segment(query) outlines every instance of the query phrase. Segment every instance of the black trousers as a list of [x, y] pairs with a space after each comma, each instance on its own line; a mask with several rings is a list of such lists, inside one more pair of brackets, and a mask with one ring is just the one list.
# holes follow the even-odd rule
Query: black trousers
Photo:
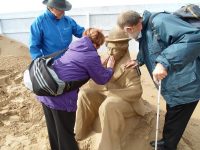
[[74, 136], [74, 132], [75, 118], [76, 112], [68, 112], [59, 110], [55, 110], [48, 107], [43, 104], [42, 104], [46, 120], [47, 127], [48, 131], [49, 140], [50, 142], [51, 150], [78, 150], [78, 146]]
[[198, 101], [190, 103], [181, 105], [180, 105], [173, 107], [169, 107], [169, 105], [166, 106], [167, 111], [165, 117], [165, 121], [163, 131], [163, 138], [165, 142], [164, 146], [164, 150], [176, 150], [179, 142], [188, 123], [191, 116], [198, 103]]

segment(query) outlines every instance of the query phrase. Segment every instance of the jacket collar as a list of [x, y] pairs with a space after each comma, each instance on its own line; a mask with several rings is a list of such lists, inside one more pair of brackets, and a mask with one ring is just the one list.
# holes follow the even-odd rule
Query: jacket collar
[[146, 31], [146, 30], [150, 16], [151, 16], [151, 12], [150, 12], [146, 10], [145, 10], [143, 14], [143, 19], [142, 24], [143, 28], [141, 32], [141, 34], [138, 38], [137, 41], [140, 41], [141, 40], [143, 35]]
[[89, 37], [85, 36], [84, 36], [81, 38], [76, 40], [69, 45], [69, 49], [73, 51], [78, 51], [76, 52], [80, 51], [83, 52], [93, 51], [97, 51]]
[[[53, 20], [59, 20], [61, 19], [56, 19], [56, 16], [47, 8], [45, 13]], [[62, 19], [64, 16], [64, 15], [60, 18]]]
[[88, 44], [88, 47], [90, 47], [90, 50], [93, 51], [97, 51], [97, 50], [94, 46], [90, 38], [86, 36], [83, 36], [83, 37]]
[[141, 31], [145, 30], [148, 24], [149, 19], [151, 15], [151, 12], [150, 12], [146, 10], [145, 10], [143, 14], [143, 24], [142, 22], [143, 26], [143, 30]]

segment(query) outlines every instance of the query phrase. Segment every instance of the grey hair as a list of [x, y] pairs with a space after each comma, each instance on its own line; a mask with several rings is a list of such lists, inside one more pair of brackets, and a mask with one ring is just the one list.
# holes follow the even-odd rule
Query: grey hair
[[139, 13], [131, 10], [128, 11], [120, 13], [117, 19], [117, 23], [119, 27], [123, 29], [125, 26], [131, 26], [136, 25], [138, 24], [140, 19], [142, 18]]

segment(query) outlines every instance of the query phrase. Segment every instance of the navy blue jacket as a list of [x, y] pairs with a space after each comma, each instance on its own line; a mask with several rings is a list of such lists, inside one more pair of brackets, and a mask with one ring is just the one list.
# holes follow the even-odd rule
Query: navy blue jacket
[[143, 15], [143, 23], [142, 36], [139, 40], [139, 48], [138, 61], [142, 64], [146, 64], [146, 65], [151, 76], [157, 62], [162, 64], [166, 68], [168, 72], [168, 76], [162, 81], [162, 94], [168, 104], [172, 107], [177, 105], [184, 104], [196, 101], [200, 99], [200, 30], [191, 26], [190, 24], [182, 20], [176, 16], [171, 14], [165, 13], [161, 13], [157, 15], [153, 18], [151, 23], [150, 19], [151, 13], [146, 10]]

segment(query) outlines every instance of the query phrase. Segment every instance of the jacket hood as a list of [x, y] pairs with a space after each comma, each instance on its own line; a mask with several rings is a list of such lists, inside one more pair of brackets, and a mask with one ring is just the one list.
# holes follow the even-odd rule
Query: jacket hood
[[152, 13], [146, 10], [145, 10], [143, 14], [143, 29], [145, 30], [148, 23], [150, 17]]
[[80, 52], [97, 51], [96, 50], [95, 46], [94, 48], [92, 41], [87, 37], [85, 36], [73, 42], [69, 45], [69, 50]]

